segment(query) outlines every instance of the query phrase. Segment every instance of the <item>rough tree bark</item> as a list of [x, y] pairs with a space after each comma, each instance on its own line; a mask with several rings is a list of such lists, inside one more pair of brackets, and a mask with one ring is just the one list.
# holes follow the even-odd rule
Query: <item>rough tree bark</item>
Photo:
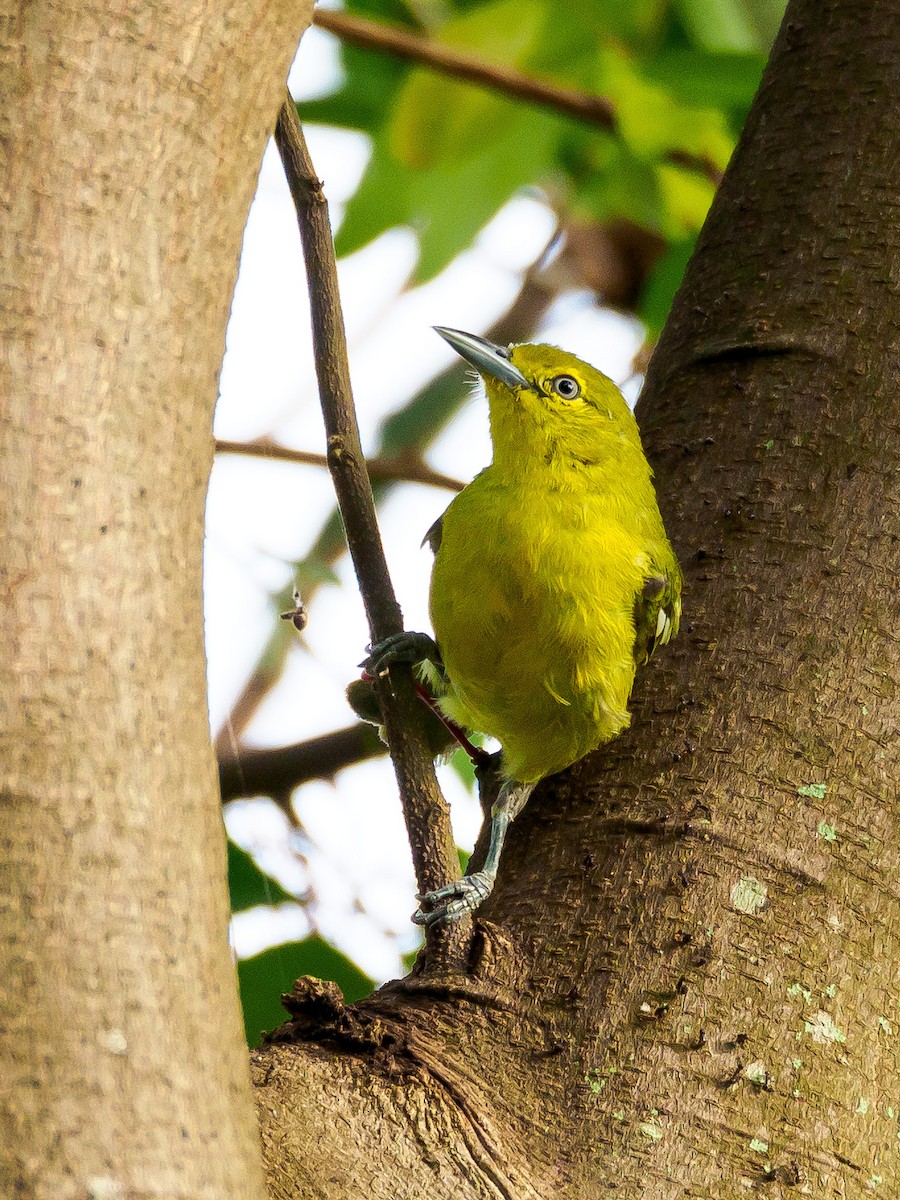
[[300, 983], [278, 1040], [255, 1055], [255, 1080], [272, 1196], [423, 1198], [621, 1197], [645, 1200], [798, 1194], [826, 1198], [900, 1194], [896, 1047], [900, 1044], [897, 795], [897, 592], [900, 462], [895, 393], [898, 363], [900, 16], [896, 0], [793, 0], [742, 139], [653, 363], [640, 413], [668, 524], [687, 570], [683, 635], [641, 679], [630, 733], [540, 790], [514, 828], [497, 888], [481, 914], [466, 975], [416, 974], [347, 1009], [328, 987]]
[[0, 519], [3, 524], [0, 832], [0, 1196], [41, 1198], [260, 1197], [264, 1192], [233, 968], [228, 951], [224, 844], [207, 720], [200, 586], [203, 508], [213, 450], [211, 419], [242, 232], [263, 149], [276, 117], [289, 64], [312, 4], [275, 3], [18, 3], [0, 2], [3, 149], [2, 368]]

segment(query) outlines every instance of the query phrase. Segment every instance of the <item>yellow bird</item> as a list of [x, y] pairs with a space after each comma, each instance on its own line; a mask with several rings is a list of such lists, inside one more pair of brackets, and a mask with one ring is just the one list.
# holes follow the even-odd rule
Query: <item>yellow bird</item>
[[422, 924], [444, 923], [474, 910], [492, 890], [506, 832], [538, 781], [570, 765], [629, 726], [628, 703], [637, 667], [679, 630], [682, 575], [662, 521], [635, 420], [616, 384], [594, 368], [554, 346], [527, 344], [502, 347], [469, 333], [438, 327], [436, 331], [483, 377], [489, 405], [493, 460], [453, 501], [426, 537], [435, 553], [430, 608], [436, 641], [424, 634], [404, 633], [375, 646], [365, 665], [375, 675], [397, 661], [431, 662], [436, 669], [442, 710], [461, 726], [495, 737], [502, 745], [502, 786], [492, 812], [490, 847], [482, 870], [426, 895], [413, 919]]

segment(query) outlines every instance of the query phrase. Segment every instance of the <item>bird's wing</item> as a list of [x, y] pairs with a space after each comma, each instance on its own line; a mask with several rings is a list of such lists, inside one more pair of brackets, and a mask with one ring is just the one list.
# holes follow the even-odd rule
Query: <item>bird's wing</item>
[[681, 586], [680, 575], [662, 569], [646, 578], [636, 598], [634, 613], [636, 634], [634, 652], [637, 665], [641, 666], [647, 661], [659, 645], [664, 645], [677, 633], [681, 614]]
[[422, 547], [427, 543], [435, 556], [437, 554], [441, 544], [443, 525], [443, 514], [430, 526], [421, 543]]

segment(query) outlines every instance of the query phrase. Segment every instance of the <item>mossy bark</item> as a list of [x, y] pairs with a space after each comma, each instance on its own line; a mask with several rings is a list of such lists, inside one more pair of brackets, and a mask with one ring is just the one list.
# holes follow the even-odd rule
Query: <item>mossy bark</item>
[[679, 641], [658, 654], [639, 682], [630, 732], [539, 790], [513, 829], [496, 890], [481, 912], [466, 975], [418, 973], [348, 1010], [328, 990], [300, 986], [280, 1041], [255, 1054], [255, 1080], [273, 1196], [519, 1197], [736, 1198], [752, 1193], [849, 1197], [900, 1192], [898, 1065], [900, 930], [897, 835], [898, 609], [900, 445], [897, 427], [900, 105], [900, 13], [894, 0], [796, 0], [790, 6], [752, 113], [653, 361], [639, 413], [663, 509], [686, 572], [685, 619]]

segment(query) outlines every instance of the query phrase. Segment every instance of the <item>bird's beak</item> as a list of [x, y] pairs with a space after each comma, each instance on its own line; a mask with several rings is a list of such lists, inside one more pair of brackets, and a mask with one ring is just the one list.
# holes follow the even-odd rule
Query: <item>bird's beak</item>
[[435, 330], [463, 359], [469, 363], [483, 376], [488, 376], [513, 389], [527, 388], [533, 390], [533, 384], [511, 363], [509, 350], [480, 337], [472, 334], [444, 327], [435, 326]]

